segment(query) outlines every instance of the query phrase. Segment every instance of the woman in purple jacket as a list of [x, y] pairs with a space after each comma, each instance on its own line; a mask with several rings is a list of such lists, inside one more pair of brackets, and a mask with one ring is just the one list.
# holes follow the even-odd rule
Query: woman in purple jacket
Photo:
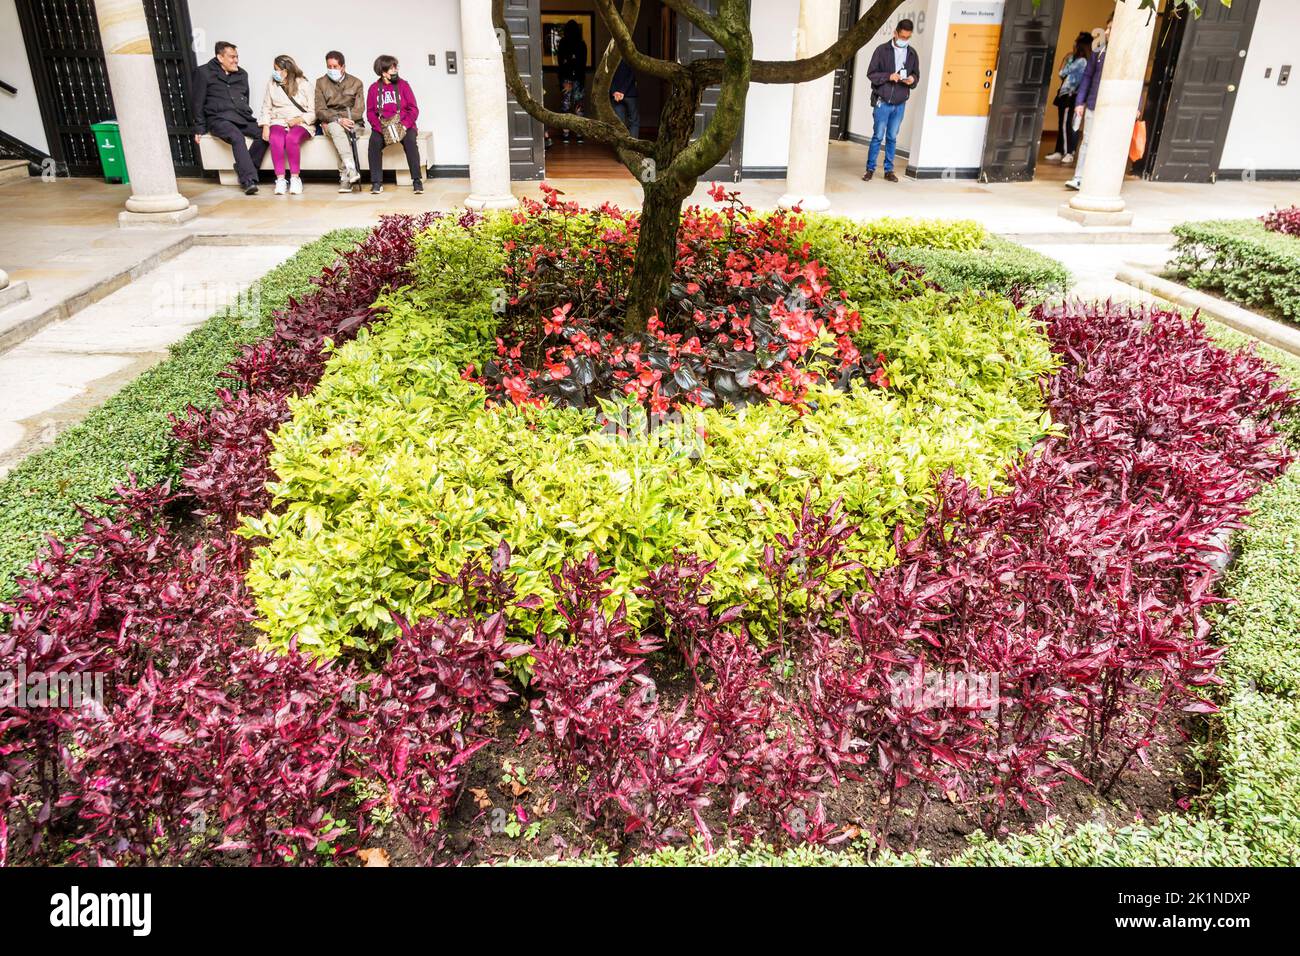
[[[371, 193], [378, 194], [383, 192], [382, 154], [385, 147], [400, 141], [405, 153], [413, 182], [413, 191], [418, 194], [423, 192], [422, 173], [417, 138], [418, 105], [410, 85], [400, 78], [398, 59], [390, 55], [381, 55], [374, 62], [374, 70], [379, 79], [369, 87], [367, 98], [367, 118], [370, 124], [369, 147], [369, 167], [372, 184]], [[386, 127], [399, 125], [404, 128], [390, 134]], [[401, 133], [400, 139], [390, 142], [389, 137]]]
[[1085, 68], [1076, 91], [1075, 98], [1074, 122], [1083, 124], [1082, 138], [1078, 149], [1075, 175], [1065, 183], [1066, 187], [1076, 191], [1081, 189], [1085, 161], [1089, 146], [1089, 135], [1106, 57], [1106, 47], [1108, 43], [1114, 15], [1107, 21], [1101, 43], [1092, 53]]

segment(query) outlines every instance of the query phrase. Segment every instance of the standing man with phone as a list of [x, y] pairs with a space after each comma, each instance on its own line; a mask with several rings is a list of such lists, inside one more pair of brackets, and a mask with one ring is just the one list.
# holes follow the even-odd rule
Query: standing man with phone
[[906, 103], [919, 78], [919, 57], [909, 43], [914, 30], [913, 21], [905, 18], [899, 21], [892, 38], [875, 49], [869, 62], [868, 77], [872, 85], [873, 129], [863, 181], [872, 181], [882, 141], [885, 146], [885, 181], [896, 183], [898, 179], [894, 172], [897, 136], [904, 115]]

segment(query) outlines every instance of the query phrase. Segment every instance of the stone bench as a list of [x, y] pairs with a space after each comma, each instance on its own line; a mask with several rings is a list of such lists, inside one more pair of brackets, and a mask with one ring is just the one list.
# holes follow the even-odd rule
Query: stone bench
[[[208, 133], [200, 138], [200, 156], [203, 169], [218, 171], [220, 182], [224, 185], [238, 186], [238, 177], [233, 167], [233, 155], [230, 145]], [[314, 136], [302, 144], [300, 169], [305, 170], [338, 171], [338, 154], [329, 138], [323, 134]], [[399, 144], [386, 148], [383, 154], [383, 170], [395, 170], [398, 185], [410, 185], [412, 181], [404, 151]], [[419, 131], [417, 137], [421, 168], [427, 173], [432, 140], [432, 132]], [[357, 136], [357, 148], [361, 173], [368, 173], [368, 145], [369, 129]], [[260, 167], [265, 170], [274, 169], [269, 148]]]

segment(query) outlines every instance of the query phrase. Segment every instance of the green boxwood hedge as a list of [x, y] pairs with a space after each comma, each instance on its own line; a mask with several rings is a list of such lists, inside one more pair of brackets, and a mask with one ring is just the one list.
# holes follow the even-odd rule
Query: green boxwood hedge
[[172, 347], [169, 358], [140, 375], [78, 424], [68, 429], [49, 447], [26, 458], [0, 481], [0, 601], [12, 595], [15, 581], [33, 559], [47, 535], [66, 536], [81, 527], [76, 505], [95, 509], [98, 501], [132, 473], [145, 485], [176, 477], [180, 466], [167, 417], [191, 404], [205, 408], [214, 404], [218, 375], [243, 345], [269, 335], [271, 313], [310, 288], [310, 280], [338, 257], [338, 251], [359, 242], [364, 230], [335, 231], [302, 247], [295, 255], [259, 280], [258, 293], [217, 314]]
[[1269, 230], [1258, 220], [1220, 220], [1180, 224], [1172, 230], [1176, 238], [1169, 266], [1170, 272], [1194, 288], [1220, 292], [1227, 298], [1244, 306], [1267, 308], [1294, 322], [1300, 322], [1300, 238]]
[[978, 248], [971, 250], [959, 250], [922, 246], [903, 246], [895, 249], [894, 254], [900, 259], [925, 269], [927, 277], [950, 291], [974, 289], [992, 290], [1004, 293], [1018, 286], [1030, 297], [1035, 298], [1064, 293], [1070, 285], [1070, 275], [1066, 267], [1056, 260], [1012, 241], [990, 234]]

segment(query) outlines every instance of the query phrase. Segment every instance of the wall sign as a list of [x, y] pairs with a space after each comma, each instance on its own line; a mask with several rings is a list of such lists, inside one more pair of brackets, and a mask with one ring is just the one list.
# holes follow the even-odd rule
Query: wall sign
[[1004, 4], [1000, 2], [968, 2], [964, 0], [954, 0], [951, 9], [944, 60], [944, 69], [937, 115], [987, 116], [997, 63]]

